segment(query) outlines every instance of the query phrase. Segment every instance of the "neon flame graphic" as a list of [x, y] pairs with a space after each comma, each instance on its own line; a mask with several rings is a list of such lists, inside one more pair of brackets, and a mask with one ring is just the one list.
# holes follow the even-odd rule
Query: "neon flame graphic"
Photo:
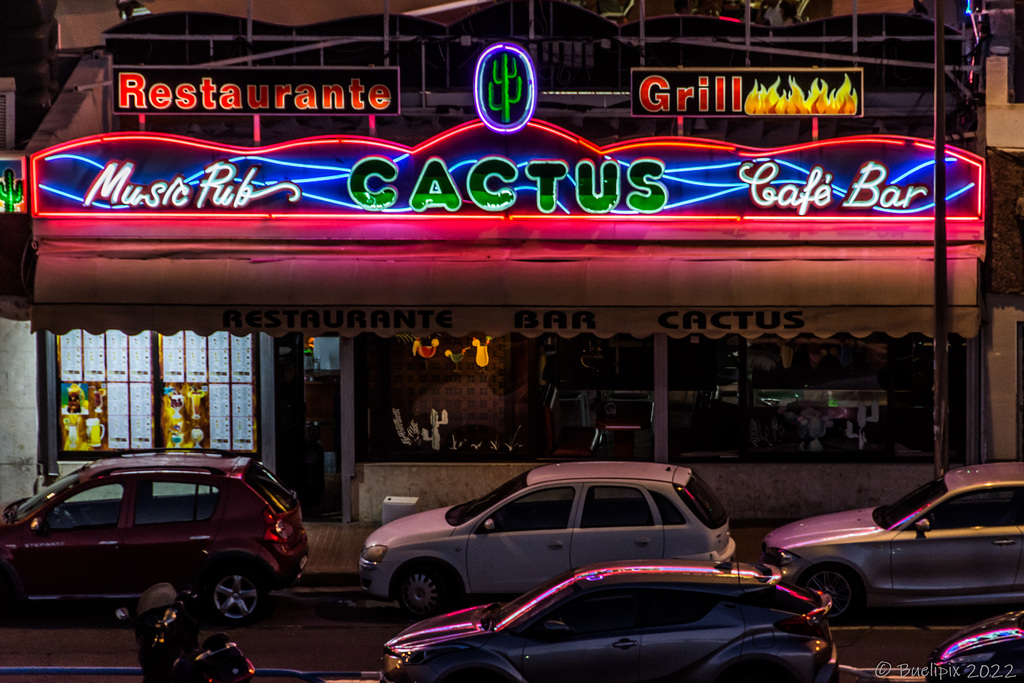
[[769, 87], [762, 86], [756, 81], [745, 102], [744, 111], [749, 115], [848, 115], [857, 113], [859, 101], [858, 96], [848, 76], [844, 76], [844, 83], [836, 91], [830, 91], [827, 83], [821, 78], [814, 79], [808, 92], [804, 92], [791, 75], [789, 79], [790, 91], [780, 93], [781, 78], [777, 78], [775, 82]]

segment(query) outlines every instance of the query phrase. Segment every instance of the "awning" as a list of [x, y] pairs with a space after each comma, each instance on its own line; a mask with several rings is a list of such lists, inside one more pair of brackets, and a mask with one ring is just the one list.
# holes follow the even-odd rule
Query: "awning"
[[[552, 332], [568, 337], [587, 332], [605, 337], [624, 332], [641, 338], [658, 332], [679, 338], [693, 334], [717, 337], [735, 333], [749, 337], [811, 333], [823, 337], [845, 332], [859, 337], [880, 331], [894, 336], [933, 332], [933, 264], [925, 247], [874, 250], [872, 259], [854, 250], [834, 250], [824, 259], [819, 252], [749, 247], [742, 251], [698, 247], [568, 248], [552, 245], [531, 249], [435, 246], [429, 255], [410, 245], [365, 245], [344, 249], [304, 246], [293, 250], [234, 243], [192, 259], [197, 250], [169, 245], [144, 248], [137, 241], [118, 248], [44, 242], [40, 247], [32, 312], [33, 329], [62, 333], [78, 327], [96, 333], [114, 328], [131, 334], [145, 331], [249, 334], [253, 332], [391, 336], [397, 333], [499, 336], [513, 331], [531, 336]], [[951, 249], [948, 269], [951, 333], [974, 337], [980, 325], [977, 250]]]

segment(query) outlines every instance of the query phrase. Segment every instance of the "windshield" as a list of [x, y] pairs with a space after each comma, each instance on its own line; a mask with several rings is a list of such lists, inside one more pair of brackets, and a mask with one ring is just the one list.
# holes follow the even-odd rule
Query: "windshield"
[[524, 472], [510, 480], [488, 493], [478, 498], [455, 506], [446, 512], [445, 519], [452, 526], [459, 526], [484, 511], [491, 506], [526, 487], [528, 472]]
[[258, 462], [253, 462], [245, 474], [244, 479], [247, 484], [260, 495], [267, 504], [277, 513], [285, 513], [295, 508], [299, 501], [293, 492], [286, 486], [271, 472]]
[[893, 503], [876, 508], [872, 513], [874, 522], [879, 526], [886, 529], [891, 529], [899, 525], [938, 499], [948, 491], [944, 479], [938, 478], [912, 491]]
[[695, 473], [691, 471], [691, 476], [685, 487], [679, 485], [675, 486], [676, 492], [690, 510], [710, 529], [717, 529], [728, 523], [728, 514], [724, 506], [706, 483]]
[[78, 470], [59, 479], [42, 489], [32, 496], [19, 503], [11, 521], [20, 521], [34, 514], [46, 503], [54, 497], [76, 485], [79, 480], [79, 471]]
[[501, 630], [535, 614], [538, 610], [545, 609], [559, 598], [565, 590], [576, 590], [575, 585], [579, 578], [575, 571], [570, 570], [543, 583], [509, 602], [502, 604], [492, 623], [494, 629]]

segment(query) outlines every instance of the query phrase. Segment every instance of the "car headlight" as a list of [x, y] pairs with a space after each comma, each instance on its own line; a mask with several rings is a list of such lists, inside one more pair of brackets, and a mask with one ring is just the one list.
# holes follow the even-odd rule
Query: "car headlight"
[[387, 551], [387, 546], [381, 545], [371, 545], [363, 548], [361, 554], [361, 559], [365, 560], [369, 562], [378, 563], [382, 561]]
[[790, 564], [794, 562], [798, 559], [798, 556], [782, 548], [768, 548], [765, 554], [765, 559], [770, 563], [782, 567]]
[[421, 648], [404, 651], [396, 649], [395, 653], [405, 665], [414, 665], [423, 664], [439, 656], [462, 650], [468, 649], [468, 646], [464, 644], [448, 644]]

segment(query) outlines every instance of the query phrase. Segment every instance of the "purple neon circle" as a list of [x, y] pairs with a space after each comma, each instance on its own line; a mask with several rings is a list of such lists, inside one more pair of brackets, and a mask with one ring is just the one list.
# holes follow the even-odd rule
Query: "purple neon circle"
[[[492, 131], [502, 134], [510, 134], [522, 130], [532, 118], [535, 112], [537, 99], [536, 84], [536, 72], [532, 60], [527, 52], [521, 47], [513, 43], [503, 42], [492, 45], [481, 54], [476, 65], [474, 81], [474, 101], [478, 116], [483, 123]], [[487, 116], [485, 110], [483, 77], [484, 65], [490, 55], [503, 49], [519, 56], [528, 67], [527, 83], [528, 97], [528, 103], [525, 114], [511, 124], [503, 125], [495, 122]]]

